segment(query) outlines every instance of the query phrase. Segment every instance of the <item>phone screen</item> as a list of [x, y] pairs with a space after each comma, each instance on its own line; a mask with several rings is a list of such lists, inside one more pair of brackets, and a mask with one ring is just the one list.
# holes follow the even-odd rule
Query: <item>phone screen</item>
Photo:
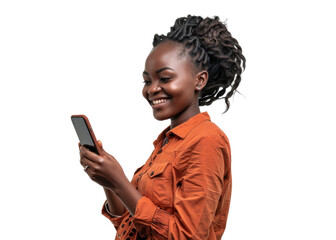
[[91, 151], [97, 154], [98, 154], [98, 152], [90, 133], [89, 129], [85, 121], [82, 117], [72, 117], [71, 119], [78, 137], [81, 145], [87, 148]]

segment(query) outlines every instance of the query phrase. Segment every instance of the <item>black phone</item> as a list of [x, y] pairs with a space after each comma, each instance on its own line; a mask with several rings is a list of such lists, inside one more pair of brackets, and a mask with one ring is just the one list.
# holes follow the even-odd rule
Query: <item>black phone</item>
[[88, 119], [85, 115], [72, 115], [71, 118], [74, 127], [80, 142], [80, 144], [96, 154], [101, 155], [101, 150], [98, 144], [92, 128]]

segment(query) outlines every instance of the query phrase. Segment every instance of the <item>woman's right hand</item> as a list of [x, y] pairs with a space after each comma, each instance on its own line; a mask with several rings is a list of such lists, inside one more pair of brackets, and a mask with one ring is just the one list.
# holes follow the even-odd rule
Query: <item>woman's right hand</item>
[[124, 205], [132, 215], [133, 213], [134, 215], [137, 202], [142, 196], [136, 189], [129, 181], [124, 173], [123, 169], [117, 161], [113, 156], [109, 154], [103, 149], [101, 141], [97, 141], [102, 150], [102, 155], [100, 156], [90, 151], [84, 147], [80, 145], [80, 162], [91, 179], [103, 187], [105, 191], [111, 214], [121, 215], [119, 214], [124, 211]]
[[83, 146], [79, 146], [80, 152], [80, 164], [84, 167], [85, 171], [91, 179], [103, 187], [111, 190], [115, 191], [118, 186], [122, 185], [123, 182], [128, 181], [127, 177], [126, 177], [122, 168], [118, 162], [113, 156], [108, 153], [103, 149], [101, 141], [98, 141], [99, 146], [102, 150], [101, 156], [94, 153], [89, 150]]

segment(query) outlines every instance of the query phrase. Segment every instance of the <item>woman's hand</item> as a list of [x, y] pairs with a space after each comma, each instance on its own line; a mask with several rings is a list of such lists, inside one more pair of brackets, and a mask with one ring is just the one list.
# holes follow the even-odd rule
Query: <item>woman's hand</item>
[[[90, 151], [83, 146], [79, 146], [80, 150], [80, 162], [84, 169], [91, 179], [106, 189], [110, 190], [119, 198], [122, 203], [128, 210], [132, 215], [134, 215], [137, 202], [142, 196], [136, 189], [128, 180], [124, 173], [123, 169], [114, 157], [106, 152], [102, 147], [102, 144], [99, 140], [98, 143], [102, 150], [102, 157]], [[108, 193], [107, 198], [110, 205], [114, 207], [120, 212], [121, 206], [119, 203], [115, 206], [116, 202], [114, 198]]]
[[128, 182], [128, 180], [124, 173], [123, 169], [117, 161], [113, 156], [109, 154], [103, 149], [101, 141], [97, 141], [99, 145], [102, 150], [102, 157], [90, 151], [86, 148], [82, 146], [79, 146], [80, 150], [80, 164], [84, 167], [85, 171], [91, 179], [103, 187], [109, 189], [113, 191], [119, 186], [126, 181]]

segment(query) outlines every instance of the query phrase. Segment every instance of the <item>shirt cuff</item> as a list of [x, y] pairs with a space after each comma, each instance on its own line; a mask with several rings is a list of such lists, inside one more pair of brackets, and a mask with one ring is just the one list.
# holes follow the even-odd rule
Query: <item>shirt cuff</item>
[[136, 222], [140, 224], [150, 226], [153, 218], [154, 218], [155, 212], [157, 207], [151, 200], [144, 196], [137, 201], [136, 208], [134, 216], [134, 222]]
[[102, 215], [103, 215], [110, 220], [115, 227], [116, 228], [118, 228], [121, 223], [123, 219], [126, 215], [129, 215], [128, 211], [124, 211], [126, 212], [122, 215], [121, 216], [115, 215], [109, 212], [108, 204], [106, 200], [102, 208]]
[[162, 236], [168, 237], [169, 220], [171, 216], [169, 213], [161, 209], [157, 206], [149, 199], [144, 196], [138, 200], [136, 207], [135, 213], [133, 217], [133, 224], [140, 232], [144, 232], [148, 234], [148, 232], [153, 230]]

